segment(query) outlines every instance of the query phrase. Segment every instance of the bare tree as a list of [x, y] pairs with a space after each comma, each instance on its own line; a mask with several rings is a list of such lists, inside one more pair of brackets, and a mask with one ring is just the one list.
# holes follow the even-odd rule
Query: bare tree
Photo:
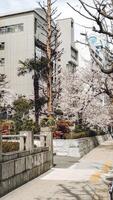
[[[21, 67], [19, 68], [18, 75], [23, 75], [26, 73], [34, 72], [33, 79], [34, 92], [35, 108], [35, 117], [37, 124], [38, 124], [40, 112], [44, 104], [47, 103], [47, 114], [50, 116], [53, 110], [53, 85], [52, 81], [53, 75], [53, 69], [54, 65], [56, 68], [56, 61], [60, 56], [62, 53], [62, 51], [58, 52], [57, 49], [60, 45], [60, 41], [58, 41], [60, 34], [59, 29], [58, 31], [57, 26], [54, 22], [54, 21], [58, 16], [57, 14], [56, 16], [57, 8], [52, 8], [52, 7], [56, 1], [52, 2], [50, 1], [52, 0], [47, 0], [47, 5], [43, 5], [39, 3], [41, 10], [41, 14], [43, 18], [43, 22], [39, 20], [41, 19], [39, 17], [37, 21], [36, 22], [36, 32], [40, 31], [41, 35], [43, 35], [43, 41], [38, 41], [36, 37], [35, 40], [36, 44], [40, 45], [40, 47], [45, 53], [45, 57], [43, 56], [40, 58], [38, 58], [35, 51], [35, 58], [31, 59], [27, 59], [25, 62], [21, 61]], [[40, 95], [41, 92], [44, 95]], [[43, 80], [42, 82], [39, 80]], [[45, 89], [45, 85], [46, 83], [46, 87]]]
[[52, 33], [51, 24], [52, 26], [51, 21], [51, 0], [47, 0], [47, 50], [48, 66], [48, 73], [47, 88], [48, 104], [48, 114], [51, 114], [52, 110], [52, 65], [51, 61], [52, 63], [51, 58], [52, 54], [51, 43], [51, 37]]
[[56, 61], [61, 55], [63, 51], [62, 49], [60, 52], [57, 50], [60, 44], [59, 38], [61, 33], [60, 32], [57, 27], [58, 26], [54, 23], [54, 19], [55, 21], [59, 15], [55, 14], [57, 13], [57, 7], [53, 8], [54, 3], [55, 5], [56, 0], [55, 1], [47, 0], [47, 4], [48, 5], [44, 6], [39, 3], [40, 5], [40, 6], [44, 12], [45, 16], [46, 16], [46, 20], [44, 25], [40, 24], [40, 21], [39, 23], [39, 27], [41, 27], [44, 33], [43, 35], [45, 36], [46, 40], [46, 44], [45, 48], [46, 56], [48, 61], [47, 68], [48, 66], [47, 75], [47, 98], [48, 96], [47, 109], [48, 115], [50, 116], [53, 111], [53, 84], [52, 86], [53, 71], [54, 65], [56, 68]]

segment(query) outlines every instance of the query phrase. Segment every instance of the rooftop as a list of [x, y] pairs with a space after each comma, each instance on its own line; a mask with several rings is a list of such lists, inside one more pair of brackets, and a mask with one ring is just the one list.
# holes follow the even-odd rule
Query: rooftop
[[[24, 14], [32, 12], [36, 12], [35, 13], [40, 15], [43, 11], [42, 10], [41, 8], [35, 8], [33, 9], [29, 9], [25, 10], [27, 9], [21, 10], [19, 10], [5, 13], [0, 14], [0, 18], [2, 18], [16, 15]], [[42, 15], [41, 14], [41, 16], [42, 16]]]

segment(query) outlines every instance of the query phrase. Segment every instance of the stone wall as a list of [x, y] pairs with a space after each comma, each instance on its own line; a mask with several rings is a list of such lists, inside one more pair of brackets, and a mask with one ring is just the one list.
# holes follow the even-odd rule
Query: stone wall
[[104, 135], [100, 136], [90, 137], [78, 139], [54, 139], [53, 144], [53, 150], [55, 154], [56, 152], [56, 155], [69, 156], [76, 157], [80, 158], [86, 154], [91, 150], [100, 144], [104, 141], [108, 139], [111, 136], [107, 135]]
[[35, 178], [45, 172], [51, 168], [52, 164], [52, 159], [51, 152], [48, 147], [39, 147], [41, 148], [34, 149], [30, 151], [17, 152], [5, 154], [2, 154], [2, 157], [0, 161], [0, 197], [6, 194], [16, 188], [27, 182], [32, 179]]

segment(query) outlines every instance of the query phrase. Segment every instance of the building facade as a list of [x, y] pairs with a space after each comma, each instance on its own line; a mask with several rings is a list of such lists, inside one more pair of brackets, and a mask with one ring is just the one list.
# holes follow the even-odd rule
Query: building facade
[[88, 35], [87, 38], [89, 46], [90, 54], [97, 64], [102, 67], [106, 69], [108, 69], [106, 68], [110, 66], [108, 65], [112, 62], [113, 58], [112, 54], [112, 50], [109, 43], [108, 44], [107, 37], [99, 34], [94, 33], [96, 34], [94, 34]]
[[[27, 74], [23, 76], [18, 76], [18, 69], [20, 65], [19, 61], [25, 61], [26, 59], [39, 58], [42, 56], [46, 56], [45, 47], [47, 38], [45, 36], [44, 27], [46, 23], [46, 17], [42, 9], [39, 9], [20, 12], [16, 13], [12, 13], [5, 15], [0, 16], [0, 73], [6, 74], [8, 83], [8, 87], [10, 94], [10, 99], [12, 93], [12, 96], [20, 95], [24, 95], [29, 98], [33, 98], [34, 94], [33, 87], [33, 82], [32, 78], [33, 74]], [[70, 92], [69, 82], [70, 78], [74, 78], [74, 73], [78, 64], [78, 52], [75, 47], [74, 36], [74, 22], [72, 18], [68, 18], [66, 19], [61, 19], [57, 20], [57, 28], [60, 30], [61, 34], [58, 42], [61, 41], [61, 43], [57, 50], [59, 53], [63, 48], [63, 53], [57, 60], [57, 61], [53, 67], [53, 88], [56, 93], [54, 100], [54, 108], [60, 107], [64, 111], [68, 110], [70, 98], [69, 97], [69, 90]], [[52, 27], [55, 26], [53, 22]], [[65, 98], [67, 99], [65, 102]], [[54, 38], [51, 39], [54, 40]]]
[[[76, 70], [76, 66], [78, 65], [78, 51], [75, 46], [74, 35], [74, 20], [71, 18], [67, 18], [65, 19], [61, 19], [57, 20], [57, 26], [61, 33], [61, 35], [59, 39], [61, 42], [61, 44], [58, 51], [63, 50], [63, 52], [60, 58], [58, 59], [56, 73], [56, 86], [57, 90], [56, 107], [59, 107], [65, 113], [69, 113], [69, 105], [71, 100], [69, 95], [72, 84], [74, 80], [74, 74]], [[71, 80], [71, 85], [70, 83]]]
[[32, 75], [34, 74], [27, 74], [23, 77], [24, 76], [18, 76], [19, 61], [24, 61], [27, 59], [31, 59], [36, 57], [34, 56], [40, 57], [46, 53], [43, 49], [43, 45], [41, 45], [46, 43], [46, 38], [42, 35], [43, 31], [40, 27], [39, 24], [44, 24], [45, 22], [44, 14], [41, 9], [35, 9], [37, 10], [23, 11], [25, 12], [16, 13], [12, 13], [5, 15], [0, 16], [0, 73], [2, 73], [6, 74], [8, 83], [7, 86], [12, 96], [15, 96], [16, 94], [20, 95], [24, 95], [31, 98], [33, 97], [33, 84]]

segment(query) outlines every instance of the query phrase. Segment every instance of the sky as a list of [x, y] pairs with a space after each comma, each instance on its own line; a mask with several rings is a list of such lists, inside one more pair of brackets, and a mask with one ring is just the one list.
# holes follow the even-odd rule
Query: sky
[[[9, 12], [21, 10], [34, 8], [39, 7], [39, 3], [38, 5], [39, 0], [0, 0], [0, 16], [3, 13], [7, 13]], [[83, 18], [82, 20], [81, 17], [76, 14], [75, 11], [74, 11], [68, 6], [66, 2], [69, 1], [70, 4], [75, 5], [74, 0], [57, 0], [56, 5], [58, 9], [58, 13], [61, 13], [60, 18], [65, 18], [72, 17], [74, 20], [75, 21], [75, 26], [77, 34], [78, 36], [78, 33], [83, 29], [81, 28], [76, 23], [80, 23], [83, 22]], [[39, 1], [42, 3], [45, 1], [41, 0]], [[77, 39], [76, 37], [75, 39]], [[77, 0], [76, 1], [77, 3]]]
[[[77, 4], [78, 0], [57, 0], [57, 2], [53, 5], [58, 7], [58, 13], [61, 13], [60, 18], [65, 18], [72, 17], [74, 20], [75, 24], [74, 29], [75, 27], [75, 41], [78, 40], [84, 40], [83, 36], [80, 35], [80, 33], [85, 31], [84, 28], [81, 27], [77, 24], [83, 24], [84, 26], [84, 19], [80, 16], [67, 5], [67, 2], [74, 6], [77, 6]], [[39, 0], [0, 0], [0, 15], [2, 15], [2, 13], [7, 13], [9, 12], [23, 10], [30, 9], [34, 8], [39, 7], [39, 3], [38, 5]], [[46, 0], [40, 0], [41, 3], [46, 2]], [[88, 24], [89, 27], [89, 22], [85, 21], [86, 25]], [[82, 46], [82, 49], [86, 48]], [[76, 5], [75, 4], [76, 2]]]

